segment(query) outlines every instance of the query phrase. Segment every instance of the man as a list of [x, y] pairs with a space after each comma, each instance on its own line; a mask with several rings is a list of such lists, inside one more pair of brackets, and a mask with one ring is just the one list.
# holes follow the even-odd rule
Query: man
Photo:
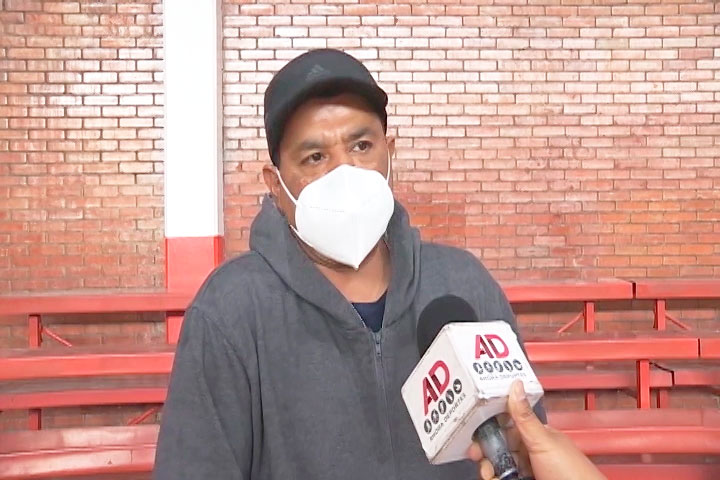
[[394, 201], [389, 185], [395, 141], [387, 136], [386, 95], [361, 63], [337, 50], [314, 50], [293, 60], [276, 74], [265, 93], [265, 128], [272, 165], [262, 171], [270, 192], [252, 226], [249, 252], [224, 264], [210, 276], [187, 311], [177, 351], [158, 444], [155, 474], [157, 479], [418, 479], [451, 480], [478, 478], [478, 465], [468, 461], [433, 467], [427, 461], [399, 392], [418, 359], [415, 328], [420, 311], [433, 299], [449, 293], [465, 298], [483, 319], [505, 319], [515, 328], [514, 316], [500, 287], [473, 256], [462, 250], [421, 242], [403, 207]]

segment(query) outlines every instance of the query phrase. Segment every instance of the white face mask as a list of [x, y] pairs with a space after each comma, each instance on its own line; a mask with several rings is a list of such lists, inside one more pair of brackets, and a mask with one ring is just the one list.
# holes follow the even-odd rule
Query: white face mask
[[376, 171], [343, 164], [306, 186], [301, 192], [297, 200], [291, 195], [278, 171], [277, 172], [282, 187], [295, 204], [295, 221], [297, 228], [293, 228], [298, 237], [309, 246], [321, 254], [340, 263], [357, 269], [384, 234], [394, 210], [394, 199], [388, 183], [390, 168], [390, 161], [388, 157], [388, 177], [384, 177]]

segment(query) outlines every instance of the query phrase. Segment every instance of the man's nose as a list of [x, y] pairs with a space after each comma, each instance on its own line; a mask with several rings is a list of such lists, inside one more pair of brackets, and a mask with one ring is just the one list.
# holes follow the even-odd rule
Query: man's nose
[[356, 166], [357, 160], [354, 156], [344, 149], [339, 149], [332, 152], [331, 157], [332, 162], [335, 167], [346, 164], [349, 165]]

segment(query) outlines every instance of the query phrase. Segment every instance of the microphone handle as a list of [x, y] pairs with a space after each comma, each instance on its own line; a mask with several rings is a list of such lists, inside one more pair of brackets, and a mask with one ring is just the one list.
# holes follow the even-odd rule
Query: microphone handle
[[505, 437], [496, 418], [492, 417], [479, 426], [474, 433], [474, 437], [480, 445], [484, 456], [490, 461], [493, 467], [495, 476], [499, 480], [520, 480], [518, 469], [514, 459], [508, 448]]

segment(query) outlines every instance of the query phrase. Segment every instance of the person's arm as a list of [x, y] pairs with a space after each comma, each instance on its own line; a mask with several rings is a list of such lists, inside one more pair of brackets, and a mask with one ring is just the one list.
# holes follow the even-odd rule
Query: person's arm
[[213, 322], [196, 308], [191, 308], [186, 314], [173, 366], [167, 399], [163, 409], [154, 470], [154, 480], [209, 479], [249, 479], [252, 459], [253, 434], [252, 404], [249, 379], [241, 358], [222, 332], [217, 322]]
[[[608, 480], [594, 465], [573, 443], [566, 435], [546, 425], [542, 424], [531, 408], [525, 394], [522, 381], [517, 380], [513, 383], [508, 400], [508, 412], [513, 424], [506, 432], [508, 443], [523, 475], [531, 475], [536, 480]], [[479, 464], [479, 479], [490, 480], [495, 478], [492, 466], [488, 460], [483, 458], [482, 449], [476, 442], [468, 450], [468, 456]]]

